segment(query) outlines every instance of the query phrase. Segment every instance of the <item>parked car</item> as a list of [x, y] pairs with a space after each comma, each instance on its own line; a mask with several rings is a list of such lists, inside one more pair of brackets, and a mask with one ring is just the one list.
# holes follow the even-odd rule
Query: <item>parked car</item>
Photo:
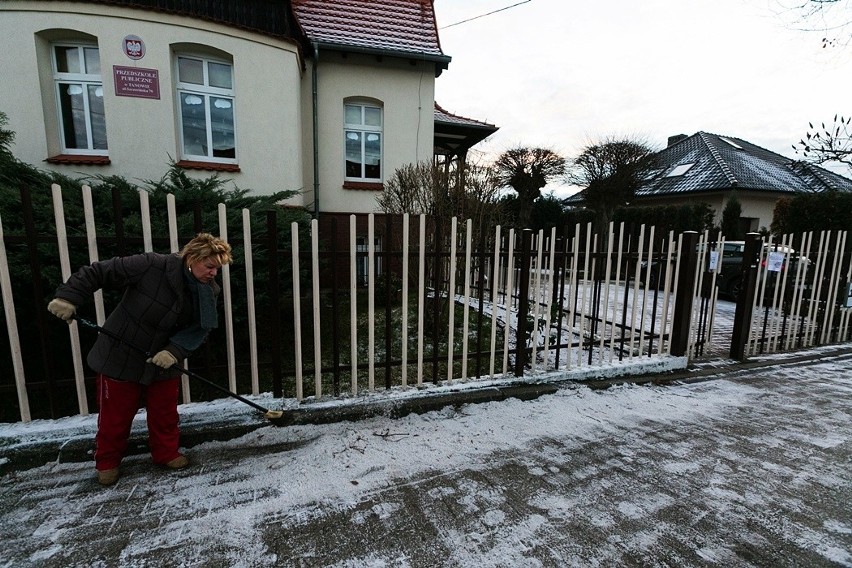
[[[720, 256], [715, 267], [716, 277], [715, 283], [719, 290], [720, 296], [736, 301], [742, 289], [742, 262], [745, 246], [745, 241], [725, 241], [722, 247]], [[802, 259], [794, 249], [780, 245], [764, 243], [763, 263], [769, 256], [769, 252], [775, 251], [784, 253], [787, 260], [779, 272], [770, 272], [766, 287], [766, 294], [772, 294], [779, 275], [786, 275], [792, 279], [796, 276], [798, 264]], [[663, 283], [662, 266], [655, 261], [651, 265], [651, 272], [648, 279], [651, 288], [657, 287]], [[644, 281], [647, 263], [642, 261], [641, 266], [640, 278]], [[709, 268], [710, 259], [708, 254], [705, 258], [705, 268]]]
[[[742, 289], [742, 263], [745, 246], [745, 241], [725, 241], [721, 253], [716, 270], [716, 284], [721, 295], [733, 300], [737, 299]], [[779, 252], [785, 255], [783, 263], [778, 272], [770, 271], [766, 282], [765, 294], [773, 294], [775, 286], [781, 277], [789, 277], [788, 283], [795, 279], [799, 262], [804, 260], [793, 248], [779, 245], [764, 243], [764, 250], [761, 257], [764, 264], [768, 261], [770, 252]], [[804, 261], [809, 263], [805, 257]]]

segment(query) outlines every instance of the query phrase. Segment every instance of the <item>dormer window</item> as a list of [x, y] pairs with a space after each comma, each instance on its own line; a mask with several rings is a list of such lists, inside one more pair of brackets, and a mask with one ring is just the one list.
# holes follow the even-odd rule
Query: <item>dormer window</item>
[[720, 137], [720, 139], [736, 149], [742, 150], [743, 148], [731, 139], [723, 137]]
[[667, 174], [666, 177], [676, 177], [684, 175], [695, 163], [687, 163], [678, 165]]

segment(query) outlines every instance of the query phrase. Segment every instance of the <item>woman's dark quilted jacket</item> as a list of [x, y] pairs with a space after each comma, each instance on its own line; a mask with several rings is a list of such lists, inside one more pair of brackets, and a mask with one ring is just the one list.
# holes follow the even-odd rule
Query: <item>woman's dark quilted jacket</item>
[[[199, 314], [185, 286], [183, 272], [185, 268], [182, 258], [175, 254], [146, 253], [97, 262], [83, 267], [57, 288], [56, 296], [79, 306], [91, 300], [94, 292], [100, 289], [124, 289], [124, 295], [102, 327], [119, 335], [128, 343], [152, 354], [166, 348], [180, 361], [191, 354], [185, 349], [169, 341], [177, 331], [190, 325]], [[87, 357], [87, 363], [94, 370], [116, 379], [150, 384], [153, 380], [168, 378], [175, 375], [147, 362], [145, 355], [127, 345], [101, 333]], [[218, 295], [219, 287], [213, 282], [214, 294]]]

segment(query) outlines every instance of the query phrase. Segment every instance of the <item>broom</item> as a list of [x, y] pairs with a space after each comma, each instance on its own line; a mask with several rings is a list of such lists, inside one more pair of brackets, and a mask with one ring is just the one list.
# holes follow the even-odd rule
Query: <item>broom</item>
[[[293, 421], [294, 417], [292, 412], [285, 413], [281, 410], [270, 410], [227, 389], [201, 376], [194, 372], [174, 364], [170, 369], [177, 371], [203, 383], [226, 395], [254, 408], [263, 414], [263, 416], [275, 425], [290, 425]], [[84, 326], [94, 330], [120, 342], [134, 350], [142, 354], [147, 358], [151, 358], [151, 353], [137, 346], [130, 343], [116, 333], [110, 331], [99, 325], [84, 318], [75, 315], [74, 319]]]

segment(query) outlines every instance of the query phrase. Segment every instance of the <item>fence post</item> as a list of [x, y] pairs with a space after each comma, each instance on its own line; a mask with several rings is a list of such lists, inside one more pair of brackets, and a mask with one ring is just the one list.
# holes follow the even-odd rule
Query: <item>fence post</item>
[[745, 240], [741, 269], [742, 284], [740, 293], [737, 299], [731, 341], [730, 358], [742, 361], [745, 357], [745, 348], [748, 338], [752, 320], [754, 299], [756, 290], [757, 272], [761, 249], [762, 241], [761, 235], [757, 233], [747, 233]]
[[435, 384], [439, 383], [438, 363], [439, 357], [439, 351], [440, 317], [441, 312], [440, 305], [440, 292], [443, 286], [442, 273], [442, 262], [441, 258], [442, 246], [442, 225], [440, 217], [435, 219], [434, 245], [434, 249], [432, 261], [433, 281], [432, 324], [433, 324], [432, 337], [432, 379]]
[[114, 227], [117, 245], [117, 256], [125, 256], [127, 248], [124, 227], [124, 219], [123, 206], [121, 196], [121, 191], [118, 187], [113, 187], [111, 192], [113, 212]]
[[[273, 390], [273, 396], [282, 398], [283, 394], [281, 360], [281, 351], [280, 316], [281, 312], [279, 299], [280, 293], [278, 262], [278, 244], [277, 211], [267, 211], [267, 258], [269, 279], [268, 284], [270, 303], [270, 338], [272, 346], [271, 353], [271, 363]], [[295, 279], [299, 275], [293, 275]]]
[[527, 316], [529, 312], [530, 257], [532, 229], [524, 229], [521, 238], [521, 247], [518, 266], [520, 271], [518, 284], [519, 288], [519, 299], [517, 321], [515, 359], [515, 376], [519, 377], [523, 376], [527, 355]]
[[51, 418], [58, 418], [57, 403], [55, 399], [57, 371], [54, 350], [50, 348], [51, 335], [46, 319], [47, 311], [44, 307], [45, 293], [45, 283], [42, 277], [42, 270], [38, 248], [39, 242], [35, 224], [31, 190], [27, 185], [20, 186], [22, 220], [24, 225], [26, 248], [32, 279], [33, 304], [36, 308], [35, 321], [38, 329], [43, 372], [47, 381], [46, 396]]
[[678, 289], [673, 311], [671, 333], [671, 355], [676, 356], [682, 356], [686, 354], [689, 343], [691, 319], [694, 298], [692, 291], [697, 269], [698, 251], [697, 252], [698, 233], [694, 231], [685, 231], [682, 236], [682, 248], [678, 265]]

